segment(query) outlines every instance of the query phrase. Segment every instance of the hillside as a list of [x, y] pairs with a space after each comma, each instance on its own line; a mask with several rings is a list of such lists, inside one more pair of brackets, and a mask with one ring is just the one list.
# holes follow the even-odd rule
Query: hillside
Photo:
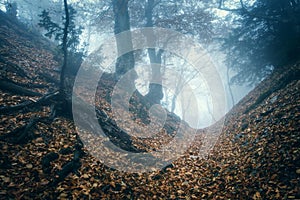
[[[202, 158], [199, 151], [202, 144], [203, 135], [213, 135], [214, 126], [204, 130], [198, 130], [199, 135], [188, 150], [181, 157], [166, 168], [152, 172], [136, 173], [124, 173], [106, 166], [94, 157], [90, 153], [82, 144], [78, 135], [73, 121], [67, 116], [58, 116], [51, 120], [47, 118], [51, 112], [51, 106], [41, 104], [38, 108], [31, 106], [47, 95], [57, 91], [60, 64], [55, 59], [49, 43], [40, 38], [31, 34], [18, 24], [8, 19], [1, 12], [0, 39], [0, 150], [0, 199], [300, 199], [300, 103], [299, 82], [300, 61], [280, 71], [276, 71], [262, 82], [233, 108], [225, 117], [225, 122], [222, 133], [213, 149], [209, 154], [207, 159]], [[166, 126], [154, 140], [143, 140], [133, 137], [130, 145], [123, 143], [123, 147], [131, 150], [144, 151], [158, 148], [173, 138], [171, 133], [181, 121], [170, 113]], [[107, 99], [107, 95], [114, 84], [113, 78], [109, 74], [101, 80], [96, 103], [99, 110], [104, 111], [111, 119], [110, 106]], [[122, 141], [111, 133], [120, 131], [115, 127], [106, 127], [105, 131], [109, 132], [110, 139], [122, 145]], [[187, 127], [186, 133], [193, 130]], [[113, 125], [105, 120], [106, 125]], [[25, 106], [19, 109], [20, 104]]]

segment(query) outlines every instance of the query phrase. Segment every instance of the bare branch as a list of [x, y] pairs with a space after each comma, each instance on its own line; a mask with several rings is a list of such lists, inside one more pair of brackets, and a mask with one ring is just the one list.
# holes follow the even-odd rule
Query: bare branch
[[255, 13], [252, 12], [247, 9], [243, 1], [244, 0], [240, 0], [240, 2], [241, 8], [230, 9], [230, 8], [223, 7], [223, 0], [220, 0], [219, 3], [218, 9], [231, 12], [242, 12], [242, 14], [245, 14], [252, 18], [262, 19], [265, 20], [274, 21], [283, 22], [287, 22], [287, 20], [282, 19], [278, 17], [271, 17], [264, 15], [262, 15]]

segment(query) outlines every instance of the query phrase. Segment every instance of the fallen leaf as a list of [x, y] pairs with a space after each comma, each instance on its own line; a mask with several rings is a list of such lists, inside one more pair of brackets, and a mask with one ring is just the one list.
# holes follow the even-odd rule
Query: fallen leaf
[[26, 168], [30, 169], [34, 167], [33, 166], [32, 164], [26, 164]]

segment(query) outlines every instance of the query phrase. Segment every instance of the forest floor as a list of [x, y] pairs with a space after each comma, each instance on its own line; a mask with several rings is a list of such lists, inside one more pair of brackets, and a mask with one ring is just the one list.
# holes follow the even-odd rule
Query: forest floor
[[[73, 171], [60, 179], [62, 172], [74, 157], [78, 143], [78, 135], [73, 121], [66, 117], [57, 117], [50, 121], [39, 121], [32, 126], [28, 126], [34, 119], [48, 116], [51, 110], [50, 106], [41, 106], [41, 109], [32, 109], [28, 106], [16, 112], [5, 108], [11, 108], [20, 103], [33, 103], [37, 101], [44, 95], [56, 91], [57, 85], [59, 64], [53, 59], [53, 52], [50, 47], [45, 48], [48, 43], [33, 37], [18, 25], [8, 21], [0, 24], [0, 169], [0, 199], [300, 199], [300, 83], [299, 78], [300, 62], [287, 66], [285, 70], [275, 72], [263, 81], [234, 107], [226, 116], [222, 132], [215, 146], [206, 158], [202, 158], [199, 151], [202, 144], [203, 134], [210, 135], [214, 130], [214, 126], [203, 130], [198, 130], [199, 135], [192, 143], [191, 147], [167, 169], [141, 173], [130, 173], [118, 171], [108, 167], [91, 155], [87, 149], [83, 147], [84, 155], [80, 159], [80, 165]], [[100, 83], [96, 103], [99, 109], [111, 116], [111, 107], [107, 100], [107, 96], [114, 81], [108, 77]], [[138, 149], [148, 150], [157, 148], [169, 141], [172, 137], [164, 128], [154, 140], [146, 141], [133, 138], [133, 145]], [[180, 120], [174, 116], [167, 122], [170, 127], [176, 127]], [[292, 75], [296, 74], [293, 78], [286, 82]]]

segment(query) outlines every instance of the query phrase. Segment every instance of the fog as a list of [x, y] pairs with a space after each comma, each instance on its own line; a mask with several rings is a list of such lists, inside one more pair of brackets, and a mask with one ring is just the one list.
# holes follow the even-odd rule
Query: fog
[[[231, 69], [227, 71], [228, 65], [225, 64], [226, 58], [225, 52], [222, 52], [222, 46], [217, 38], [225, 37], [229, 34], [233, 16], [229, 16], [229, 12], [217, 8], [218, 2], [205, 4], [192, 1], [189, 3], [174, 3], [162, 2], [160, 7], [153, 11], [151, 20], [159, 26], [171, 29], [182, 33], [194, 38], [203, 48], [211, 59], [220, 76], [225, 94], [224, 110], [224, 114], [228, 111], [254, 87], [245, 85], [229, 84], [230, 79], [239, 72]], [[183, 58], [176, 56], [166, 50], [162, 56], [161, 68], [163, 89], [164, 96], [161, 100], [161, 105], [170, 111], [175, 113], [184, 120], [188, 122], [193, 128], [202, 128], [210, 125], [214, 123], [218, 120], [213, 115], [215, 109], [213, 101], [218, 101], [211, 93], [208, 77], [204, 73], [200, 73]], [[79, 36], [79, 40], [78, 50], [85, 48], [84, 51], [86, 55], [83, 59], [88, 59], [90, 54], [99, 49], [104, 41], [113, 36], [114, 17], [110, 5], [110, 1], [89, 1], [85, 2], [73, 1], [69, 1], [76, 12], [74, 20], [75, 26], [83, 26], [83, 32]], [[38, 25], [41, 19], [40, 15], [43, 10], [48, 10], [51, 18], [55, 23], [62, 25], [63, 13], [63, 1], [16, 1], [18, 12], [17, 17], [31, 28], [44, 34], [46, 31]], [[146, 95], [149, 91], [149, 84], [151, 81], [151, 72], [150, 61], [148, 57], [146, 49], [140, 51], [135, 63], [135, 68], [139, 76], [136, 82], [136, 88], [141, 94]], [[142, 9], [146, 5], [144, 1], [136, 4], [130, 4], [129, 10], [131, 26], [132, 30], [144, 27], [146, 19], [143, 19]], [[187, 85], [192, 89], [195, 100], [190, 100], [193, 98], [184, 93], [180, 94]], [[114, 72], [114, 62], [109, 67], [105, 66], [100, 69], [106, 72]], [[239, 3], [235, 2], [224, 6], [235, 8], [233, 7]], [[176, 79], [172, 73], [177, 72], [182, 78]], [[180, 21], [176, 21], [178, 17], [182, 17], [186, 15], [186, 19]], [[2, 3], [1, 9], [6, 11], [5, 3]], [[164, 8], [169, 8], [171, 11], [163, 13]], [[60, 43], [52, 37], [50, 40], [56, 43]], [[204, 18], [201, 22], [197, 21], [201, 16]], [[213, 38], [209, 35], [214, 30]], [[101, 62], [105, 62], [105, 57], [103, 57]], [[186, 84], [178, 85], [180, 81]], [[232, 92], [231, 98], [230, 87]], [[199, 14], [198, 19], [196, 14]], [[195, 12], [194, 14], [188, 12]]]

